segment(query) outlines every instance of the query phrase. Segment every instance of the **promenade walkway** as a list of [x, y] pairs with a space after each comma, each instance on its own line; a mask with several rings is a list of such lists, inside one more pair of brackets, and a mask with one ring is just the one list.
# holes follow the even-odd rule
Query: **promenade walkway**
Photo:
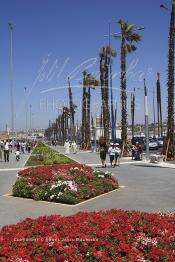
[[[120, 189], [114, 192], [108, 194], [88, 201], [75, 206], [69, 206], [61, 204], [57, 204], [44, 202], [38, 202], [31, 200], [16, 198], [6, 195], [12, 191], [12, 186], [16, 179], [17, 170], [20, 170], [29, 156], [29, 155], [22, 155], [20, 162], [15, 163], [15, 157], [11, 155], [9, 163], [0, 162], [0, 226], [6, 225], [19, 222], [19, 221], [28, 217], [36, 217], [54, 214], [67, 215], [74, 214], [80, 211], [95, 211], [111, 209], [112, 208], [130, 210], [136, 210], [152, 212], [169, 212], [167, 211], [175, 212], [175, 196], [174, 192], [175, 184], [175, 174], [174, 169], [157, 168], [151, 167], [136, 166], [131, 164], [133, 163], [130, 158], [122, 159], [120, 167], [112, 168], [108, 166], [105, 170], [111, 171], [119, 180]], [[95, 168], [100, 169], [99, 162], [100, 164], [98, 153], [80, 152], [77, 154], [70, 154], [74, 159], [82, 163], [91, 165]], [[65, 148], [56, 146], [56, 150], [63, 153]]]

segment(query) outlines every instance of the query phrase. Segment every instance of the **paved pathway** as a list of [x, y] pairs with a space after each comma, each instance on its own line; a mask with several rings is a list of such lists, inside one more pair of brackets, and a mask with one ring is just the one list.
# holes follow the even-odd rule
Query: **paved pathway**
[[[27, 217], [35, 217], [54, 214], [68, 215], [77, 213], [79, 211], [89, 211], [106, 210], [112, 208], [132, 210], [137, 210], [153, 212], [164, 211], [162, 212], [171, 211], [175, 212], [175, 197], [174, 193], [175, 183], [175, 171], [171, 169], [148, 167], [136, 166], [129, 164], [130, 159], [122, 160], [121, 167], [113, 168], [108, 167], [106, 170], [112, 171], [119, 181], [120, 186], [126, 186], [118, 190], [107, 195], [96, 198], [76, 206], [69, 206], [58, 204], [43, 202], [36, 202], [36, 201], [5, 196], [4, 195], [10, 192], [15, 181], [17, 171], [11, 169], [14, 168], [20, 169], [27, 158], [27, 155], [23, 155], [20, 163], [17, 163], [13, 160], [7, 163], [0, 163], [0, 168], [5, 170], [0, 172], [0, 226], [6, 225], [18, 222]], [[99, 163], [98, 153], [87, 153], [81, 152], [75, 155], [69, 154], [75, 159], [88, 164], [95, 164]], [[62, 147], [58, 147], [57, 150], [64, 152]], [[4, 164], [8, 164], [5, 166], [8, 170], [8, 171], [4, 169]]]
[[10, 153], [9, 158], [9, 162], [6, 162], [3, 160], [0, 161], [0, 171], [5, 171], [6, 168], [6, 170], [15, 169], [13, 170], [18, 169], [24, 166], [30, 154], [27, 153], [23, 154], [20, 155], [20, 161], [16, 161], [16, 157], [14, 152], [12, 153]]

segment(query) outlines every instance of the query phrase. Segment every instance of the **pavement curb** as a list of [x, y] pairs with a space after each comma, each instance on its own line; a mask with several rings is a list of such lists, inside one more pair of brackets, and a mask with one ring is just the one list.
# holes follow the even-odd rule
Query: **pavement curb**
[[101, 197], [111, 194], [115, 192], [123, 189], [127, 187], [125, 186], [118, 186], [120, 187], [116, 189], [100, 195], [92, 198], [90, 199], [88, 199], [77, 204], [73, 205], [61, 203], [52, 202], [48, 201], [37, 201], [33, 199], [20, 197], [13, 196], [12, 193], [7, 193], [1, 196], [6, 197], [20, 199], [26, 201], [24, 200], [31, 201], [37, 203], [44, 203], [56, 205], [71, 207], [76, 207], [91, 201], [94, 200], [95, 200]]

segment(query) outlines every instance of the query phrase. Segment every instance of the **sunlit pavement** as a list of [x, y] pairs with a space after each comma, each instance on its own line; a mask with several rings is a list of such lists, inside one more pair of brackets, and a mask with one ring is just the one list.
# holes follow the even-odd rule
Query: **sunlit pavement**
[[5, 162], [3, 158], [2, 159], [1, 161], [0, 159], [0, 172], [1, 170], [3, 171], [4, 169], [9, 170], [14, 169], [23, 168], [23, 167], [25, 164], [30, 155], [31, 154], [25, 153], [20, 155], [20, 159], [21, 160], [17, 161], [16, 160], [15, 152], [11, 153], [10, 152], [9, 158], [9, 162]]
[[[95, 211], [111, 209], [112, 208], [128, 210], [137, 210], [151, 212], [169, 212], [167, 211], [175, 212], [174, 198], [175, 178], [175, 173], [173, 169], [166, 168], [157, 168], [153, 167], [137, 166], [130, 164], [132, 158], [122, 159], [120, 167], [112, 168], [109, 166], [102, 170], [112, 172], [118, 180], [121, 187], [120, 189], [103, 196], [91, 200], [76, 206], [69, 206], [58, 204], [43, 202], [37, 202], [32, 200], [10, 197], [6, 194], [12, 192], [12, 186], [16, 179], [17, 170], [1, 171], [0, 174], [0, 226], [6, 225], [18, 222], [23, 219], [29, 217], [35, 218], [40, 216], [53, 214], [68, 215], [77, 213], [79, 211]], [[100, 164], [98, 153], [83, 152], [75, 154], [70, 153], [70, 157], [72, 157], [80, 162], [88, 164]], [[0, 168], [6, 164], [10, 166], [6, 168], [18, 168], [17, 163], [12, 161], [8, 163], [0, 163]], [[26, 162], [27, 155], [22, 157], [20, 167], [22, 167], [22, 163]], [[57, 147], [56, 149], [60, 152], [64, 153], [64, 147]], [[100, 166], [94, 167], [101, 170]]]

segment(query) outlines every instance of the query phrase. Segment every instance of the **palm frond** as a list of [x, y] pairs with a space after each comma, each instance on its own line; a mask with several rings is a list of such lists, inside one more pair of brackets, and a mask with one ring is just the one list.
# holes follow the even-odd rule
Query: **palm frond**
[[129, 34], [126, 36], [126, 40], [130, 42], [137, 42], [141, 41], [141, 35], [138, 33], [131, 33], [133, 34]]
[[136, 50], [136, 46], [133, 45], [125, 44], [125, 48], [124, 46], [125, 50], [126, 53], [131, 53], [135, 51]]
[[136, 25], [134, 24], [130, 24], [126, 23], [126, 27], [125, 32], [128, 33], [132, 33], [136, 27]]

